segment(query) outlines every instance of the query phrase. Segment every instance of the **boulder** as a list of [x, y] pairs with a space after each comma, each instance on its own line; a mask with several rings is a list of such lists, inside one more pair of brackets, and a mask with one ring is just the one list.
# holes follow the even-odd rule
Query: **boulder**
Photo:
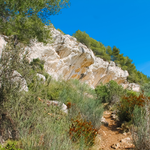
[[41, 74], [37, 73], [36, 75], [37, 77], [45, 82], [46, 80], [45, 76]]
[[16, 71], [14, 71], [12, 77], [11, 81], [17, 84], [17, 85], [20, 84], [20, 91], [24, 91], [28, 92], [28, 87], [25, 79], [23, 78], [22, 78], [21, 74]]
[[65, 113], [67, 114], [68, 112], [67, 106], [65, 104], [58, 101], [47, 101], [47, 104], [48, 106], [53, 105], [61, 107], [61, 110]]

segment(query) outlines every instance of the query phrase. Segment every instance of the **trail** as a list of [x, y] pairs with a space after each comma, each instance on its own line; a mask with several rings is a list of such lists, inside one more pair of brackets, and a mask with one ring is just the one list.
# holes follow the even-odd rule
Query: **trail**
[[133, 143], [132, 145], [132, 139], [131, 134], [129, 131], [128, 133], [124, 132], [123, 128], [120, 128], [117, 121], [114, 119], [113, 119], [110, 111], [105, 111], [103, 115], [103, 116], [106, 120], [108, 123], [108, 127], [107, 125], [103, 125], [101, 126], [99, 131], [98, 132], [98, 137], [97, 135], [95, 142], [95, 146], [91, 149], [94, 150], [111, 150], [115, 149], [122, 150], [133, 149], [134, 147]]

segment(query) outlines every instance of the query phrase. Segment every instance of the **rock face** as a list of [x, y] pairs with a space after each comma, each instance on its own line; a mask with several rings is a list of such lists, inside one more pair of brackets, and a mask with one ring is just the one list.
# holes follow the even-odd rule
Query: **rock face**
[[132, 90], [138, 92], [140, 91], [140, 85], [133, 83], [128, 83], [121, 85], [125, 88], [129, 88], [127, 89]]
[[57, 79], [62, 78], [66, 80], [74, 78], [74, 79], [78, 79], [82, 82], [84, 82], [88, 84], [93, 88], [94, 88], [101, 82], [104, 84], [110, 81], [110, 80], [114, 80], [119, 84], [126, 83], [127, 76], [129, 75], [127, 71], [124, 71], [120, 68], [116, 66], [114, 62], [111, 61], [110, 63], [102, 59], [97, 57], [93, 54], [92, 50], [88, 48], [84, 45], [78, 42], [77, 42], [76, 38], [72, 37], [68, 35], [62, 35], [58, 30], [54, 29], [50, 32], [52, 32], [53, 41], [51, 44], [43, 45], [43, 43], [34, 42], [32, 47], [28, 49], [30, 52], [29, 57], [30, 61], [37, 58], [41, 59], [45, 61], [45, 63], [44, 67], [47, 73], [49, 73], [53, 78]]
[[[30, 62], [34, 59], [38, 58], [45, 61], [44, 67], [47, 73], [57, 80], [60, 78], [67, 80], [72, 79], [78, 79], [82, 82], [84, 82], [88, 84], [93, 88], [94, 88], [99, 84], [102, 82], [104, 84], [110, 81], [111, 80], [115, 80], [117, 83], [125, 86], [127, 77], [129, 75], [127, 71], [124, 71], [120, 68], [116, 66], [114, 62], [109, 62], [105, 61], [102, 59], [95, 56], [92, 50], [88, 48], [84, 45], [80, 43], [73, 37], [69, 35], [64, 35], [55, 29], [52, 29], [51, 32], [53, 40], [54, 41], [50, 44], [44, 45], [45, 44], [34, 41], [31, 48], [27, 47], [26, 49], [30, 51], [28, 57]], [[3, 41], [1, 37], [0, 42], [0, 49], [2, 49]]]

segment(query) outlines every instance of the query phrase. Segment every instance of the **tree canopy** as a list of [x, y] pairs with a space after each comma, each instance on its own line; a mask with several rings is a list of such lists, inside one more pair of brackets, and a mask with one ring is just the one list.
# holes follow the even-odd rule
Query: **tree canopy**
[[16, 43], [18, 42], [22, 42], [29, 43], [30, 39], [35, 38], [37, 38], [38, 41], [47, 43], [46, 42], [46, 38], [47, 40], [50, 36], [48, 30], [49, 29], [45, 27], [45, 24], [49, 25], [50, 24], [50, 20], [46, 18], [48, 18], [48, 16], [57, 14], [60, 10], [61, 9], [69, 5], [69, 0], [16, 0], [1, 0], [0, 3], [0, 34], [7, 35], [7, 36], [14, 35], [14, 39]]

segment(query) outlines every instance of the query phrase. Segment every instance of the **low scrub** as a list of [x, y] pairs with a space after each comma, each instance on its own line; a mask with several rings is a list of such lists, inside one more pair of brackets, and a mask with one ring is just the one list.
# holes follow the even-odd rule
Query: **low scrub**
[[142, 107], [135, 106], [135, 108], [133, 112], [133, 116], [132, 120], [134, 124], [133, 128], [132, 129], [132, 135], [136, 149], [139, 150], [149, 150], [150, 148], [150, 97], [144, 97], [141, 99], [145, 102], [143, 104], [142, 102]]
[[93, 146], [95, 139], [95, 138], [97, 134], [98, 130], [94, 129], [93, 124], [92, 126], [91, 122], [89, 122], [82, 120], [79, 116], [78, 119], [72, 119], [71, 123], [72, 123], [70, 127], [69, 132], [70, 139], [74, 142], [78, 142], [82, 140], [83, 140], [84, 144], [88, 146]]
[[144, 102], [145, 97], [143, 93], [142, 93], [138, 96], [134, 94], [136, 93], [130, 93], [130, 95], [126, 95], [122, 97], [121, 101], [118, 103], [117, 108], [117, 114], [119, 118], [119, 119], [121, 122], [126, 121], [128, 122], [131, 121], [132, 115], [133, 117], [133, 112], [135, 108], [135, 106], [139, 107], [140, 108], [144, 106], [144, 104], [145, 100]]
[[106, 84], [104, 85], [102, 84], [96, 87], [95, 91], [96, 91], [98, 102], [108, 103], [112, 105], [119, 101], [120, 101], [121, 96], [124, 96], [122, 95], [126, 92], [125, 91], [122, 86], [117, 84], [115, 81], [112, 80], [110, 81]]

